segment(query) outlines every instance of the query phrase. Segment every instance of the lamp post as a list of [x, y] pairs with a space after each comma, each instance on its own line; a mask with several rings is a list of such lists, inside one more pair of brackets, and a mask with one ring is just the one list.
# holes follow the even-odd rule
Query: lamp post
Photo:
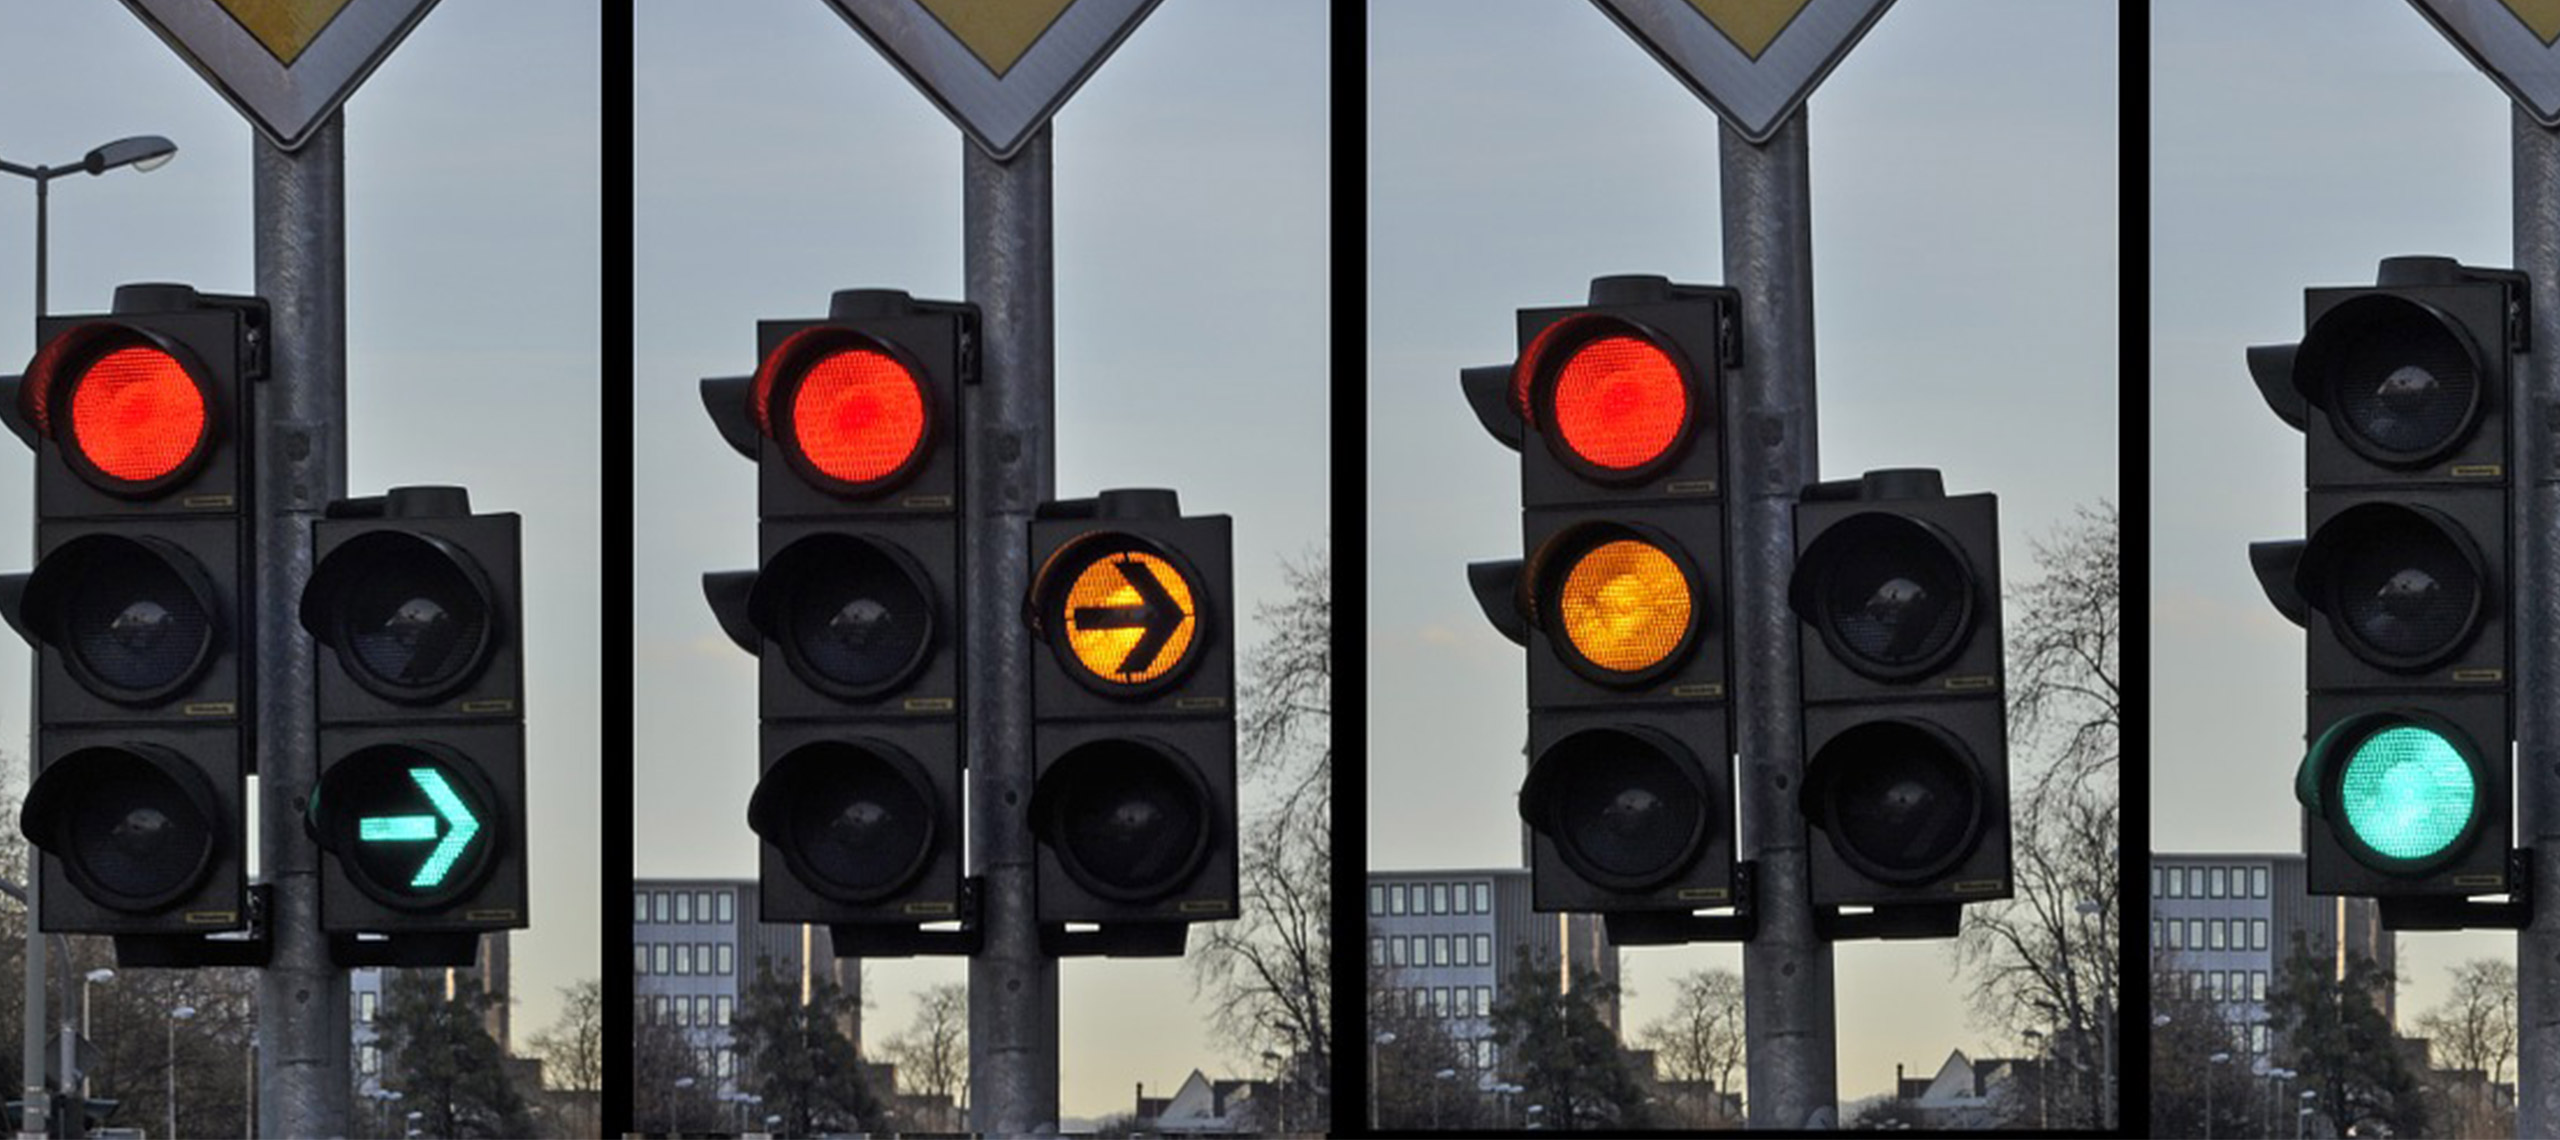
[[2213, 1088], [2215, 1081], [2214, 1066], [2227, 1062], [2231, 1056], [2228, 1052], [2218, 1051], [2209, 1055], [2207, 1068], [2205, 1072], [2206, 1093], [2205, 1140], [2213, 1140]]
[[[87, 972], [82, 979], [78, 1041], [85, 1042], [90, 1038], [89, 987], [93, 984], [111, 981], [116, 975], [114, 969], [101, 967]], [[67, 1040], [62, 1050], [63, 1074], [66, 1085], [69, 1080], [76, 1054], [73, 1042]], [[82, 1066], [79, 1085], [79, 1094], [83, 1103], [77, 1110], [85, 1114], [85, 1104], [90, 1092], [87, 1070]]]
[[1370, 1126], [1373, 1131], [1379, 1127], [1380, 1109], [1379, 1068], [1379, 1048], [1392, 1043], [1397, 1039], [1393, 1031], [1381, 1031], [1373, 1037], [1370, 1053]]
[[1437, 1131], [1441, 1126], [1440, 1105], [1443, 1085], [1455, 1076], [1455, 1069], [1444, 1068], [1434, 1072], [1433, 1099], [1433, 1128]]
[[2301, 1140], [2306, 1131], [2308, 1120], [2316, 1111], [2315, 1103], [2318, 1092], [2314, 1089], [2304, 1089], [2298, 1094], [2302, 1105], [2297, 1114], [2297, 1140]]
[[694, 1077], [688, 1076], [679, 1078], [672, 1082], [665, 1099], [668, 1123], [669, 1136], [679, 1135], [681, 1131], [677, 1121], [675, 1106], [675, 1091], [692, 1088], [697, 1082]]
[[165, 1060], [167, 1072], [166, 1101], [167, 1122], [166, 1135], [172, 1138], [177, 1137], [174, 1053], [174, 1026], [180, 1020], [191, 1019], [197, 1011], [190, 1005], [182, 1004], [170, 1010], [167, 1025]]
[[1278, 1108], [1278, 1133], [1284, 1135], [1288, 1132], [1287, 1119], [1287, 1100], [1284, 1086], [1286, 1075], [1284, 1059], [1275, 1051], [1265, 1050], [1261, 1057], [1272, 1065], [1274, 1098]]
[[0, 159], [0, 172], [28, 178], [35, 182], [37, 195], [36, 286], [36, 316], [40, 320], [46, 311], [47, 258], [47, 215], [48, 185], [53, 178], [75, 172], [97, 175], [129, 164], [138, 171], [150, 171], [164, 164], [176, 154], [177, 146], [162, 136], [135, 136], [113, 141], [90, 151], [78, 163], [59, 166], [23, 166]]

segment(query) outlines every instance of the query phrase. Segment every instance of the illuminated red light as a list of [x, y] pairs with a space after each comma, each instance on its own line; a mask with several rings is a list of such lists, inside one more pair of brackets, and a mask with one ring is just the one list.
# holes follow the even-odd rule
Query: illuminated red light
[[811, 466], [827, 476], [849, 484], [873, 484], [904, 469], [923, 445], [927, 413], [923, 389], [917, 377], [891, 356], [869, 349], [851, 349], [826, 355], [807, 370], [792, 397], [792, 429], [799, 451]]
[[94, 361], [78, 378], [71, 393], [71, 445], [103, 474], [126, 483], [151, 483], [176, 473], [198, 450], [209, 422], [204, 394], [182, 365], [168, 353], [152, 347], [135, 346], [115, 350]]
[[1598, 467], [1621, 471], [1632, 470], [1658, 460], [1678, 442], [1688, 422], [1688, 394], [1678, 367], [1659, 346], [1639, 338], [1621, 335], [1598, 338], [1578, 348], [1556, 374], [1553, 402], [1556, 431], [1574, 455]]

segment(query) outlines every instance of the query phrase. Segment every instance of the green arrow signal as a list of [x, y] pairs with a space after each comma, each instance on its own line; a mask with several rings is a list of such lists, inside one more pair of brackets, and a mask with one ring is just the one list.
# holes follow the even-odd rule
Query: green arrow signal
[[409, 885], [414, 889], [427, 890], [440, 886], [481, 827], [477, 819], [439, 770], [429, 767], [409, 768], [410, 778], [436, 808], [445, 824], [443, 836], [438, 840], [438, 817], [415, 815], [362, 817], [358, 821], [358, 839], [363, 842], [415, 842], [437, 840], [437, 845], [417, 871]]

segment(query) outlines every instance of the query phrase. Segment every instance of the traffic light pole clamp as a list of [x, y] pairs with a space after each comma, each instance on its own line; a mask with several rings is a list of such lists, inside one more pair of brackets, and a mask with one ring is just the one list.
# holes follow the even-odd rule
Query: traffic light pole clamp
[[2381, 927], [2391, 931], [2434, 931], [2476, 929], [2524, 930], [2530, 925], [2533, 912], [2533, 848], [2509, 848], [2507, 855], [2508, 897], [2503, 901], [2488, 902], [2456, 897], [2387, 897], [2377, 900]]
[[1613, 911], [1603, 915], [1609, 942], [1618, 946], [1651, 945], [1678, 945], [1696, 942], [1748, 942], [1759, 930], [1756, 904], [1758, 864], [1756, 860], [1741, 860], [1734, 863], [1732, 879], [1732, 911], [1726, 915], [1670, 911]]

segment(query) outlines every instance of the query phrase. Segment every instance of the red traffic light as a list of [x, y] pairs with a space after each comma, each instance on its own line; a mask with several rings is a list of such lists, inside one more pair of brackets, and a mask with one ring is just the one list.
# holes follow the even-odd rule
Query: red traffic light
[[751, 398], [758, 423], [780, 443], [795, 468], [831, 490], [869, 494], [903, 481], [931, 451], [927, 435], [935, 412], [920, 372], [889, 345], [841, 327], [819, 326], [791, 337], [766, 358], [756, 377]]
[[70, 445], [99, 472], [124, 484], [153, 485], [183, 471], [203, 447], [208, 420], [205, 393], [184, 365], [168, 352], [152, 346], [133, 345], [112, 350], [88, 365], [74, 382], [70, 394]]
[[1646, 467], [1665, 456], [1681, 439], [1689, 419], [1690, 395], [1679, 368], [1658, 344], [1634, 336], [1616, 335], [1597, 338], [1577, 347], [1556, 372], [1550, 401], [1557, 438], [1573, 457], [1608, 472], [1628, 472]]

